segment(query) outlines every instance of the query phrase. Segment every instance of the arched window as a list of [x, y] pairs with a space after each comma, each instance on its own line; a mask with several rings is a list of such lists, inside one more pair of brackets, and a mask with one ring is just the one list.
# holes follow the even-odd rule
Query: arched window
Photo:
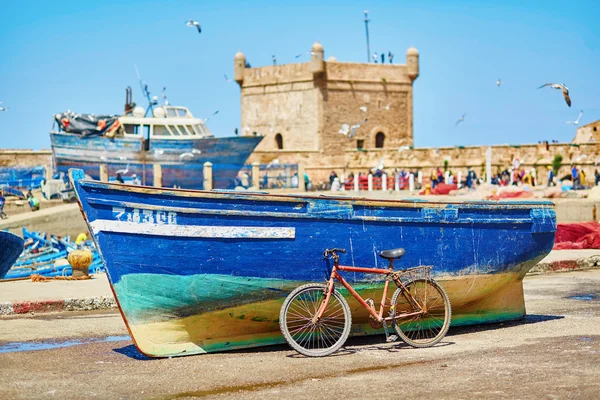
[[378, 148], [382, 148], [384, 147], [385, 135], [383, 132], [379, 132], [376, 134], [375, 143], [375, 147]]
[[275, 135], [275, 139], [277, 147], [277, 149], [282, 150], [283, 148], [283, 138], [281, 134], [279, 133]]

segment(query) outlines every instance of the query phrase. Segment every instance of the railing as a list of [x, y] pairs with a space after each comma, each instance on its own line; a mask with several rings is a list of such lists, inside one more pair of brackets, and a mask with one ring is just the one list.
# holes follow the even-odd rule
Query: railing
[[45, 176], [45, 168], [41, 166], [30, 168], [0, 168], [0, 187], [27, 188], [25, 187], [39, 188]]
[[259, 185], [259, 189], [297, 189], [299, 186], [299, 179], [304, 179], [299, 174], [298, 164], [260, 164], [258, 167], [258, 178], [252, 175], [257, 171], [257, 166], [245, 165], [240, 171], [236, 179], [235, 186], [247, 187], [252, 186], [252, 182], [258, 181]]
[[429, 178], [421, 177], [416, 177], [412, 174], [407, 173], [403, 174], [397, 173], [399, 174], [388, 175], [384, 174], [380, 176], [376, 176], [371, 174], [365, 175], [354, 176], [347, 179], [343, 179], [344, 182], [342, 190], [368, 191], [393, 190], [397, 191], [404, 190], [415, 190], [429, 183]]

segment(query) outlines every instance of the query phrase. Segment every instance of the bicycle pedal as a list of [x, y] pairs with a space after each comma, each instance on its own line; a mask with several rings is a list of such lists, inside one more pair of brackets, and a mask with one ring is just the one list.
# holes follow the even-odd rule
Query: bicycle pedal
[[386, 342], [390, 343], [393, 342], [397, 341], [399, 337], [398, 336], [398, 335], [393, 334], [391, 335], [386, 338]]

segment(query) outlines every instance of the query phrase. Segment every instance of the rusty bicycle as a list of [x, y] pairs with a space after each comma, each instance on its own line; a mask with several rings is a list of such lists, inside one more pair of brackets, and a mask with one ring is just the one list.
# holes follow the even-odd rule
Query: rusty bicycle
[[[322, 357], [334, 353], [344, 345], [351, 331], [352, 319], [350, 308], [346, 300], [335, 287], [336, 280], [369, 312], [370, 324], [374, 327], [383, 327], [387, 342], [397, 341], [398, 337], [413, 347], [429, 347], [438, 343], [448, 331], [451, 320], [451, 305], [445, 290], [434, 280], [430, 277], [431, 266], [421, 266], [395, 271], [393, 263], [405, 254], [405, 250], [401, 248], [381, 251], [379, 256], [389, 261], [388, 269], [347, 266], [339, 265], [339, 253], [346, 253], [345, 249], [334, 248], [325, 250], [323, 254], [324, 258], [333, 260], [333, 265], [327, 284], [306, 284], [297, 288], [288, 295], [281, 308], [279, 321], [281, 332], [290, 346], [298, 352], [308, 357]], [[386, 275], [380, 307], [378, 311], [372, 299], [363, 299], [357, 292], [339, 273], [341, 271]], [[390, 301], [386, 298], [390, 281], [397, 287]], [[397, 335], [389, 334], [388, 323], [390, 323]], [[385, 307], [389, 307], [388, 316], [383, 316]]]

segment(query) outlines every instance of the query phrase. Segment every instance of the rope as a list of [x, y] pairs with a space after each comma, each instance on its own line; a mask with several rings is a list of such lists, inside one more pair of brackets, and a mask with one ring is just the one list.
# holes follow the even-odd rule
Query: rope
[[43, 282], [55, 280], [88, 280], [92, 278], [90, 275], [78, 277], [68, 276], [62, 276], [48, 277], [42, 276], [38, 274], [32, 274], [31, 277], [31, 281], [34, 282]]

